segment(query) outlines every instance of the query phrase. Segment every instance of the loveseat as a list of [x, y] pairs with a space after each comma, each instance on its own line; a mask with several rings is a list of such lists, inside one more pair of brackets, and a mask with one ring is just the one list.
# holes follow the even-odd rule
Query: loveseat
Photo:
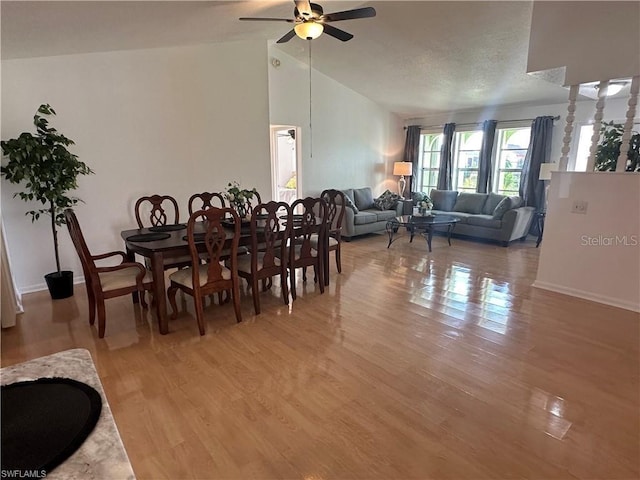
[[461, 235], [497, 241], [501, 242], [503, 246], [508, 246], [509, 242], [518, 239], [524, 239], [528, 233], [534, 216], [535, 208], [527, 206], [521, 206], [522, 198], [515, 196], [510, 197], [491, 193], [471, 193], [433, 189], [429, 195], [433, 204], [432, 214], [445, 214], [457, 217], [459, 221], [453, 231], [454, 235]]
[[345, 213], [342, 224], [342, 237], [349, 241], [352, 237], [385, 230], [387, 221], [398, 216], [402, 215], [403, 204], [399, 199], [399, 195], [389, 195], [386, 202], [379, 200], [386, 195], [381, 195], [378, 199], [374, 198], [371, 187], [353, 189], [343, 189], [341, 190], [345, 196]]

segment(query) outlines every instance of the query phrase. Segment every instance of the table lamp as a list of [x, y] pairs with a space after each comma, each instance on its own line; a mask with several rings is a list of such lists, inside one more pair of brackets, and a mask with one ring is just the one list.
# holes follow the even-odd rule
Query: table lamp
[[393, 175], [401, 176], [398, 182], [398, 191], [400, 196], [404, 199], [404, 192], [406, 184], [405, 176], [412, 176], [412, 162], [407, 162], [402, 161], [400, 162], [394, 162]]

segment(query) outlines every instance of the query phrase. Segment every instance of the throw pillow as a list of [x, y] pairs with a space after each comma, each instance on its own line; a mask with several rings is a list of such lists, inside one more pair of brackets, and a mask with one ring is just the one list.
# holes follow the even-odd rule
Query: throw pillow
[[494, 219], [501, 220], [503, 216], [506, 212], [512, 208], [512, 201], [510, 197], [506, 197], [501, 201], [500, 201], [494, 210], [492, 217]]
[[381, 194], [380, 197], [376, 198], [373, 203], [375, 208], [379, 210], [390, 210], [395, 208], [399, 199], [399, 195], [387, 190]]
[[352, 209], [355, 214], [359, 213], [359, 209], [356, 206], [353, 201], [348, 195], [344, 194], [345, 204], [345, 206]]

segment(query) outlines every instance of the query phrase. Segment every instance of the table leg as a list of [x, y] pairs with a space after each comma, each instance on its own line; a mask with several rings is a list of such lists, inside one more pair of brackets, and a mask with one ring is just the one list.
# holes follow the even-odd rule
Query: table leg
[[160, 252], [154, 252], [151, 257], [152, 274], [154, 283], [154, 298], [159, 325], [159, 332], [164, 335], [168, 333], [168, 321], [166, 305], [166, 292], [164, 276], [163, 254]]
[[[135, 253], [127, 248], [126, 249], [126, 254], [128, 262], [135, 262]], [[132, 294], [132, 300], [134, 304], [138, 304], [139, 302], [139, 295], [138, 291], [134, 291]]]
[[394, 223], [396, 222], [389, 221], [386, 225], [386, 230], [388, 234], [389, 238], [389, 240], [387, 248], [391, 247], [390, 246], [393, 242], [393, 237], [395, 232], [397, 232], [398, 227], [399, 226]]
[[451, 233], [453, 225], [454, 224], [449, 224], [448, 226], [447, 235], [448, 245], [451, 246]]
[[539, 230], [538, 237], [536, 243], [536, 248], [538, 248], [542, 240], [544, 227], [544, 217], [541, 215], [539, 215], [537, 221], [538, 219], [538, 232]]
[[432, 244], [433, 230], [429, 225], [426, 230], [426, 236], [428, 247], [428, 251], [431, 252], [432, 252]]

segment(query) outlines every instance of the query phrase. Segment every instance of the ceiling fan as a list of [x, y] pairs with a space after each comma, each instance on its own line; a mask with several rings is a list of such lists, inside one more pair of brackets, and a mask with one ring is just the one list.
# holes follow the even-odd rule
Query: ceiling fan
[[333, 37], [345, 42], [353, 38], [353, 35], [345, 31], [329, 25], [329, 23], [338, 21], [372, 17], [376, 16], [376, 12], [374, 8], [370, 7], [359, 8], [345, 11], [325, 14], [322, 7], [319, 4], [311, 3], [307, 0], [294, 0], [295, 6], [293, 14], [295, 18], [270, 18], [242, 17], [238, 20], [251, 21], [281, 21], [295, 24], [294, 28], [279, 39], [275, 43], [284, 43], [289, 41], [296, 35], [303, 39], [310, 40], [319, 37], [323, 32]]

